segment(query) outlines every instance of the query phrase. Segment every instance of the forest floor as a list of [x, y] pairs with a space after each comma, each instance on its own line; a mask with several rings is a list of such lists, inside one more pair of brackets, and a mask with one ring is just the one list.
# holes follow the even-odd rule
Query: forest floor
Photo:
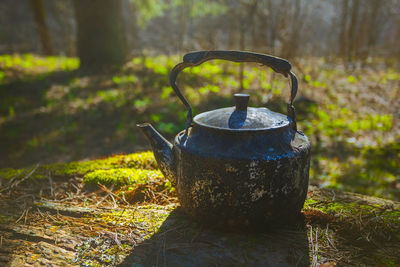
[[[184, 128], [186, 113], [184, 106], [174, 94], [168, 82], [168, 72], [182, 59], [176, 56], [134, 57], [118, 71], [99, 74], [87, 74], [77, 70], [79, 63], [76, 58], [54, 57], [44, 57], [28, 55], [0, 55], [0, 168], [33, 166], [42, 164], [95, 158], [114, 154], [148, 150], [147, 142], [135, 126], [137, 122], [150, 122], [169, 139]], [[400, 72], [375, 59], [363, 68], [345, 68], [342, 64], [321, 58], [300, 58], [295, 61], [294, 70], [299, 79], [299, 91], [295, 104], [299, 128], [310, 138], [312, 145], [311, 184], [326, 188], [339, 189], [396, 200], [400, 200], [400, 81]], [[265, 106], [274, 111], [286, 113], [286, 103], [289, 92], [289, 83], [283, 77], [255, 64], [245, 64], [242, 82], [240, 78], [239, 64], [220, 61], [212, 61], [186, 71], [178, 79], [185, 95], [194, 108], [194, 114], [208, 110], [232, 105], [232, 94], [241, 91], [251, 93], [250, 106]]]
[[[100, 74], [86, 74], [78, 71], [78, 60], [71, 58], [24, 55], [2, 55], [0, 61], [0, 264], [13, 266], [53, 264], [57, 265], [186, 266], [190, 265], [247, 266], [273, 265], [302, 266], [398, 266], [400, 245], [400, 180], [400, 112], [400, 73], [378, 61], [371, 67], [349, 70], [321, 59], [298, 59], [293, 69], [300, 81], [299, 92], [295, 105], [298, 113], [299, 128], [307, 134], [312, 141], [311, 184], [302, 218], [291, 227], [262, 233], [222, 232], [208, 229], [188, 220], [181, 210], [173, 187], [161, 174], [151, 153], [111, 155], [147, 150], [146, 142], [134, 125], [138, 122], [150, 122], [169, 139], [184, 127], [186, 112], [168, 84], [168, 72], [181, 58], [163, 56], [131, 59], [121, 70]], [[238, 64], [215, 61], [184, 72], [179, 80], [196, 114], [203, 111], [231, 105], [232, 94], [241, 90], [251, 94], [250, 106], [264, 106], [284, 114], [289, 87], [284, 78], [255, 65], [246, 64], [241, 82]], [[393, 199], [387, 200], [366, 195], [372, 195]]]
[[1, 169], [0, 185], [0, 265], [19, 266], [77, 266], [270, 266], [400, 266], [400, 203], [384, 199], [329, 189], [310, 188], [301, 218], [291, 226], [279, 229], [267, 229], [263, 232], [254, 233], [241, 231], [231, 232], [212, 230], [188, 220], [181, 210], [174, 190], [157, 169], [152, 153], [121, 155], [96, 160], [47, 165], [37, 165], [31, 168], [19, 169]]

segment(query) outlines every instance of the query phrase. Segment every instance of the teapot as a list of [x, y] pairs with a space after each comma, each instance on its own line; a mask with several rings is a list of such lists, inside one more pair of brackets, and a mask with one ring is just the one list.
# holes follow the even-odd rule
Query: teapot
[[[247, 227], [291, 223], [300, 213], [307, 195], [310, 163], [310, 143], [307, 137], [297, 129], [295, 110], [293, 104], [297, 91], [297, 80], [295, 74], [291, 72], [291, 65], [287, 60], [268, 55], [241, 51], [199, 51], [186, 54], [183, 58], [183, 62], [175, 66], [170, 73], [170, 83], [174, 91], [188, 110], [185, 129], [177, 134], [172, 144], [163, 137], [148, 123], [137, 124], [150, 143], [159, 167], [164, 176], [176, 187], [178, 198], [186, 214], [197, 221], [212, 226], [232, 226]], [[291, 84], [290, 98], [287, 105], [288, 115], [277, 113], [263, 107], [249, 107], [249, 94], [234, 94], [235, 106], [222, 108], [202, 113], [192, 117], [192, 108], [177, 86], [176, 81], [178, 74], [187, 67], [196, 66], [211, 59], [219, 59], [237, 62], [254, 62], [270, 67], [276, 72], [290, 78]]]

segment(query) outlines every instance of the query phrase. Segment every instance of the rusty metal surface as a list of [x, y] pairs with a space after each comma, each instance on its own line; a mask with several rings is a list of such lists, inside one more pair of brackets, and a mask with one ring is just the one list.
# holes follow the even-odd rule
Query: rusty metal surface
[[198, 221], [202, 221], [210, 225], [230, 225], [234, 227], [255, 227], [266, 224], [281, 224], [288, 223], [299, 214], [303, 206], [308, 186], [310, 155], [310, 145], [306, 136], [292, 130], [288, 131], [264, 133], [256, 132], [243, 134], [231, 133], [227, 134], [220, 131], [193, 127], [189, 132], [189, 136], [186, 141], [183, 131], [175, 139], [174, 148], [177, 165], [178, 181], [177, 186], [179, 199], [186, 212]]
[[299, 213], [303, 206], [308, 186], [310, 155], [310, 144], [307, 137], [291, 128], [287, 131], [259, 132], [229, 132], [203, 127], [192, 127], [187, 138], [183, 130], [176, 138], [173, 146], [166, 140], [158, 137], [158, 133], [149, 125], [142, 128], [150, 141], [158, 163], [164, 175], [176, 185], [179, 199], [184, 209], [191, 217], [210, 225], [228, 225], [244, 227], [269, 223], [281, 223], [288, 222]]

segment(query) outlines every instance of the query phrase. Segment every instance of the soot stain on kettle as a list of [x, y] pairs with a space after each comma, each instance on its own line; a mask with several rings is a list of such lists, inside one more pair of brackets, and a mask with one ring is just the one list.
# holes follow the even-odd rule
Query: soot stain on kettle
[[308, 184], [308, 159], [309, 149], [292, 153], [285, 153], [293, 157], [284, 157], [267, 160], [242, 160], [211, 158], [176, 147], [181, 150], [178, 154], [181, 158], [177, 159], [179, 163], [179, 185], [178, 195], [184, 209], [191, 217], [200, 222], [204, 222], [208, 225], [218, 224], [241, 225], [246, 228], [253, 224], [266, 223], [272, 220], [277, 221], [288, 221], [291, 216], [299, 213], [303, 205]]
[[175, 150], [178, 180], [177, 189], [178, 197], [184, 210], [192, 218], [207, 225], [235, 225], [247, 228], [255, 224], [261, 225], [276, 222], [280, 225], [290, 221], [292, 217], [299, 214], [304, 202], [308, 185], [308, 177], [310, 150], [308, 139], [300, 135], [296, 131], [282, 132], [274, 132], [267, 135], [259, 133], [244, 134], [228, 133], [210, 129], [198, 131], [190, 127], [189, 136], [183, 140], [179, 138], [183, 133], [179, 134], [175, 140], [173, 148]]

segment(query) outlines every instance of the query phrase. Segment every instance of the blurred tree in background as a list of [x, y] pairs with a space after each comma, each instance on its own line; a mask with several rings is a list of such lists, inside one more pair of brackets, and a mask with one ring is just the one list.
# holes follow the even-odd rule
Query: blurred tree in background
[[47, 55], [52, 55], [53, 53], [53, 47], [52, 42], [46, 22], [45, 13], [43, 2], [43, 0], [31, 0], [32, 11], [33, 11], [35, 21], [38, 28], [40, 38], [44, 53]]
[[[385, 57], [393, 63], [393, 55], [400, 58], [400, 1], [350, 0], [333, 1], [325, 0], [245, 0], [236, 1], [216, 0], [128, 0], [106, 1], [49, 0], [33, 1], [36, 10], [33, 17], [29, 17], [29, 2], [21, 1], [16, 5], [10, 0], [3, 0], [0, 4], [0, 36], [1, 40], [0, 53], [23, 52], [24, 50], [48, 53], [50, 45], [40, 47], [41, 39], [54, 35], [53, 45], [55, 54], [78, 55], [82, 60], [82, 64], [120, 64], [127, 54], [174, 54], [192, 50], [207, 49], [243, 49], [279, 55], [283, 57], [292, 58], [299, 56], [325, 56], [329, 58], [341, 57], [347, 62], [358, 61], [367, 62], [370, 57]], [[40, 35], [35, 35], [33, 19], [38, 23]], [[43, 14], [47, 15], [48, 35], [46, 32]], [[13, 30], [9, 29], [8, 24], [15, 22]], [[32, 38], [27, 40], [27, 34]], [[75, 43], [78, 49], [73, 48]]]
[[116, 0], [111, 1], [107, 0], [98, 0], [94, 1], [80, 0], [74, 0], [73, 3], [77, 25], [77, 53], [81, 63], [81, 68], [100, 68], [112, 65], [121, 65], [125, 62], [126, 56], [126, 42], [124, 28], [124, 22], [122, 18], [122, 0]]

